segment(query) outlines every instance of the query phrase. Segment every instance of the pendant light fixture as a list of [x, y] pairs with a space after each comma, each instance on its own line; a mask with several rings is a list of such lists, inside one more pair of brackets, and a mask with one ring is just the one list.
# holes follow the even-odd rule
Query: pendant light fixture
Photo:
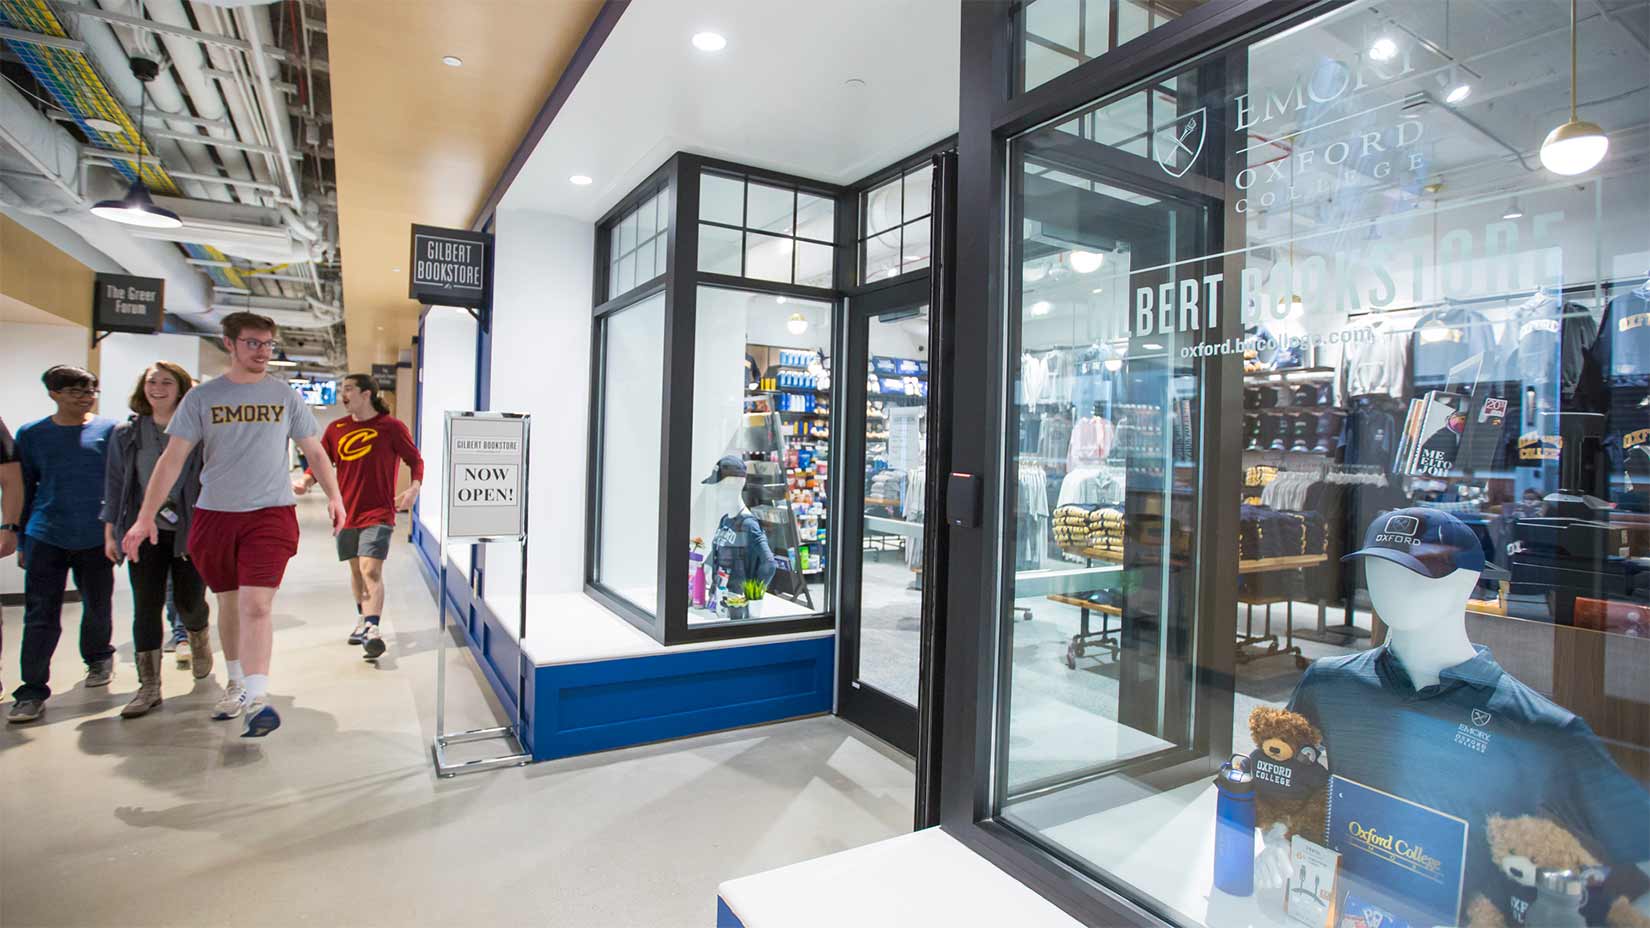
[[1572, 0], [1571, 21], [1571, 63], [1570, 120], [1552, 130], [1541, 145], [1540, 160], [1547, 169], [1557, 174], [1568, 176], [1584, 173], [1597, 165], [1608, 151], [1609, 141], [1602, 128], [1591, 122], [1580, 120], [1577, 113], [1578, 78], [1577, 24], [1577, 0]]
[[124, 198], [100, 201], [91, 208], [91, 212], [100, 218], [127, 225], [160, 229], [173, 229], [181, 227], [182, 222], [176, 213], [154, 203], [148, 188], [142, 179], [144, 159], [141, 131], [146, 111], [146, 85], [158, 76], [159, 68], [155, 61], [141, 57], [130, 58], [131, 73], [140, 83], [140, 117], [133, 134], [136, 159], [135, 178]]
[[787, 321], [787, 328], [790, 333], [796, 335], [800, 335], [805, 334], [808, 328], [808, 321], [799, 311], [790, 315]]

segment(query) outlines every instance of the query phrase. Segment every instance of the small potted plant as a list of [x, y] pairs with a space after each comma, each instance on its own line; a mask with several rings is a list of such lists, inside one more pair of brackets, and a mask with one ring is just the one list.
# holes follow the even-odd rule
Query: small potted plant
[[726, 601], [729, 620], [737, 620], [749, 618], [748, 607], [748, 602], [745, 596], [736, 594], [728, 597]]
[[756, 579], [745, 579], [743, 586], [748, 615], [755, 618], [761, 614], [761, 605], [766, 589], [766, 585], [763, 581]]

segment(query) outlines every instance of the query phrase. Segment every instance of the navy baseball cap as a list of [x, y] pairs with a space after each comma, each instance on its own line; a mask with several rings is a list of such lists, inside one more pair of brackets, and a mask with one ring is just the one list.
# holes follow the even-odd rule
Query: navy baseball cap
[[1485, 560], [1483, 544], [1473, 531], [1452, 514], [1441, 510], [1422, 508], [1405, 508], [1382, 513], [1375, 518], [1366, 532], [1362, 548], [1343, 557], [1343, 562], [1366, 557], [1380, 558], [1396, 563], [1424, 576], [1439, 579], [1461, 569], [1478, 572], [1487, 580], [1508, 579], [1508, 573]]
[[746, 478], [748, 470], [745, 463], [738, 455], [731, 454], [722, 456], [709, 476], [701, 482], [705, 485], [713, 485], [728, 477]]

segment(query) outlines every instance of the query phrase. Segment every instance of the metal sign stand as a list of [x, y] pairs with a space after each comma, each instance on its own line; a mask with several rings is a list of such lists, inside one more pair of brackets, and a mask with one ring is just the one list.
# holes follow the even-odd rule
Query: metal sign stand
[[[438, 560], [439, 585], [438, 600], [439, 626], [437, 656], [436, 733], [432, 742], [432, 755], [438, 776], [449, 779], [461, 774], [528, 765], [533, 757], [523, 746], [523, 705], [526, 695], [525, 647], [527, 604], [529, 417], [523, 414], [462, 412], [447, 411], [443, 449], [449, 460], [442, 465], [447, 469]], [[450, 459], [452, 444], [452, 423], [455, 418], [509, 420], [522, 420], [521, 476], [520, 483], [521, 531], [516, 538], [466, 537], [472, 543], [515, 540], [520, 544], [521, 566], [516, 703], [514, 724], [448, 733], [445, 728], [445, 657], [447, 641], [447, 567], [448, 533], [451, 522], [452, 467]], [[455, 744], [495, 740], [509, 741], [517, 751], [508, 754], [456, 763], [447, 761], [445, 749]]]

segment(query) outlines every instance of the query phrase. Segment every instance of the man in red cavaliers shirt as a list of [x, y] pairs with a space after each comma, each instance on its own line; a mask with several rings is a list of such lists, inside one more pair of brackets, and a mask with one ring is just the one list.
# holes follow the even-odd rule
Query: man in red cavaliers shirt
[[[391, 545], [397, 510], [408, 506], [419, 494], [424, 465], [410, 431], [401, 421], [390, 416], [371, 376], [357, 373], [344, 377], [338, 396], [349, 414], [329, 424], [320, 442], [336, 469], [347, 519], [337, 534], [338, 558], [350, 564], [352, 585], [359, 619], [347, 642], [362, 646], [365, 659], [375, 660], [387, 649], [378, 627], [384, 603], [383, 564]], [[412, 484], [398, 496], [395, 492], [399, 461], [405, 461], [411, 469]], [[316, 480], [307, 470], [294, 484], [294, 491], [303, 495]]]

